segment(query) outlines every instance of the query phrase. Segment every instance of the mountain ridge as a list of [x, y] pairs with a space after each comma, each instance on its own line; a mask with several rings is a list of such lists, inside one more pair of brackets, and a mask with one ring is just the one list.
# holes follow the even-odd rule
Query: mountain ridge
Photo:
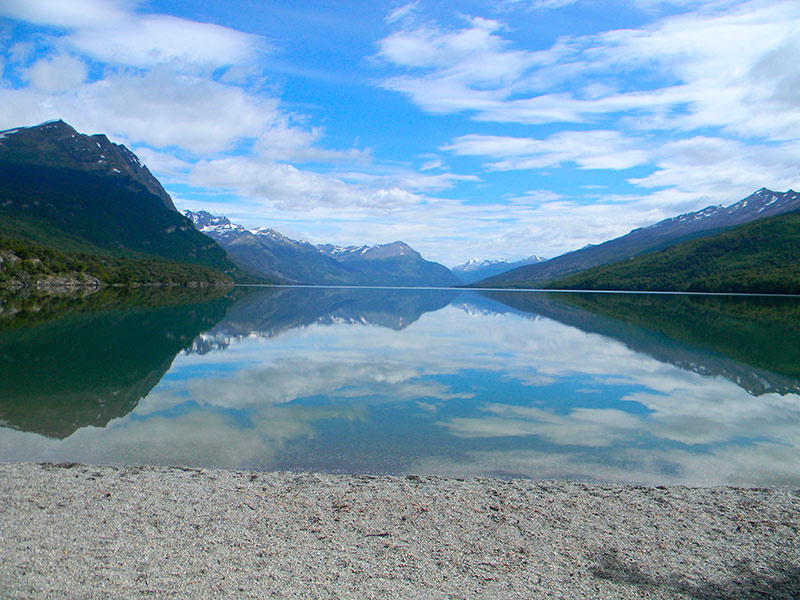
[[193, 222], [198, 230], [221, 244], [238, 265], [260, 275], [270, 277], [285, 283], [313, 285], [354, 285], [358, 286], [379, 285], [415, 286], [422, 285], [449, 287], [459, 282], [444, 265], [425, 260], [417, 251], [401, 241], [371, 246], [336, 246], [332, 244], [314, 245], [304, 241], [293, 240], [271, 228], [262, 227], [250, 229], [233, 223], [225, 217], [216, 216], [206, 211], [187, 211], [183, 213]]
[[679, 243], [618, 262], [594, 267], [550, 282], [546, 287], [554, 289], [660, 291], [721, 293], [800, 294], [800, 209], [794, 211], [742, 224], [719, 233]]
[[140, 184], [150, 193], [160, 198], [166, 207], [177, 212], [172, 199], [160, 183], [132, 151], [123, 145], [111, 142], [105, 134], [88, 135], [79, 133], [70, 125], [60, 119], [46, 122], [32, 127], [21, 127], [0, 131], [0, 160], [24, 164], [48, 167], [61, 167], [99, 173], [110, 176], [127, 177]]
[[800, 193], [790, 189], [786, 192], [777, 192], [762, 188], [749, 196], [728, 206], [710, 206], [703, 209], [669, 218], [649, 226], [635, 229], [623, 236], [561, 255], [544, 262], [521, 267], [509, 272], [482, 280], [473, 285], [477, 287], [535, 287], [561, 277], [593, 267], [614, 262], [694, 238], [712, 234], [738, 225], [800, 209]]
[[504, 259], [493, 259], [479, 260], [475, 258], [470, 259], [464, 263], [451, 268], [451, 272], [464, 284], [470, 284], [492, 276], [500, 274], [525, 265], [534, 264], [547, 260], [536, 255], [532, 255], [529, 257], [521, 260], [510, 262]]

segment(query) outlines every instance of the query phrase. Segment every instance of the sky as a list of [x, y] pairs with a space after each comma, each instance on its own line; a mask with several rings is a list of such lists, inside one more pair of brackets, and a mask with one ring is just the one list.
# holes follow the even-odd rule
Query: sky
[[103, 133], [132, 149], [162, 182], [179, 209], [207, 210], [249, 227], [268, 226], [296, 239], [344, 245], [406, 241], [428, 258], [452, 267], [471, 258], [516, 260], [532, 255], [552, 257], [709, 204], [730, 204], [763, 187], [779, 191], [800, 187], [800, 2], [793, 0], [483, 0], [437, 1], [269, 0], [0, 0], [0, 130], [61, 118], [85, 134]]

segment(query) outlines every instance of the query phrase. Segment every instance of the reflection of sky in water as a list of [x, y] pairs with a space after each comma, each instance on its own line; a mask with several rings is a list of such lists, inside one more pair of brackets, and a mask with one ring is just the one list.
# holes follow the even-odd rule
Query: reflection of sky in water
[[700, 375], [631, 351], [623, 343], [550, 320], [517, 313], [468, 310], [453, 305], [424, 315], [402, 331], [365, 324], [310, 324], [269, 337], [245, 336], [233, 340], [225, 350], [179, 355], [159, 385], [129, 414], [102, 428], [84, 427], [63, 441], [6, 429], [0, 430], [0, 456], [4, 459], [185, 464], [218, 467], [386, 473], [415, 473], [454, 476], [487, 475], [693, 484], [800, 485], [800, 396], [769, 394], [754, 397], [728, 379]]

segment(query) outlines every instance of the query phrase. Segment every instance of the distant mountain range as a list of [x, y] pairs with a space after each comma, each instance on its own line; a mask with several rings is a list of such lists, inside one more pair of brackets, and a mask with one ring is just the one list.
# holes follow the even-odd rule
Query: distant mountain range
[[446, 287], [458, 285], [459, 281], [448, 268], [438, 263], [425, 260], [418, 252], [402, 241], [396, 241], [391, 243], [371, 246], [356, 246], [342, 247], [326, 244], [317, 246], [322, 253], [349, 267], [356, 269], [370, 280], [376, 282], [383, 281], [382, 285], [417, 286], [431, 286]]
[[196, 231], [191, 222], [177, 212], [168, 194], [137, 157], [123, 146], [111, 143], [104, 135], [91, 136], [80, 134], [61, 120], [32, 127], [0, 131], [0, 270], [0, 284], [14, 286], [61, 281], [107, 283], [231, 283], [238, 271], [218, 245]]
[[458, 284], [458, 279], [443, 265], [423, 259], [419, 253], [403, 242], [372, 246], [337, 247], [330, 244], [315, 246], [307, 242], [293, 240], [272, 229], [264, 228], [249, 229], [232, 223], [225, 217], [215, 216], [205, 211], [184, 211], [185, 215], [193, 222], [198, 230], [218, 242], [238, 265], [255, 274], [285, 283], [327, 285], [420, 286], [448, 287]]
[[451, 272], [460, 280], [462, 284], [470, 284], [498, 274], [503, 273], [522, 266], [538, 263], [547, 260], [535, 255], [533, 255], [525, 259], [513, 262], [509, 262], [505, 260], [480, 260], [473, 258], [466, 262], [451, 269]]
[[721, 232], [735, 226], [800, 209], [800, 194], [792, 190], [782, 193], [763, 188], [746, 198], [727, 207], [711, 206], [699, 211], [684, 214], [647, 227], [636, 229], [626, 235], [595, 246], [591, 246], [539, 263], [522, 267], [478, 282], [473, 285], [483, 287], [541, 287], [567, 275], [593, 267], [627, 259], [645, 252], [661, 249], [680, 242]]

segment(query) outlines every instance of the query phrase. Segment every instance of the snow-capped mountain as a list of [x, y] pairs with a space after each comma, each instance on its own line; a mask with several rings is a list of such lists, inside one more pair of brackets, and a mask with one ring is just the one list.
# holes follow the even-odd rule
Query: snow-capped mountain
[[318, 244], [316, 247], [324, 254], [338, 260], [341, 259], [345, 259], [348, 257], [359, 256], [364, 254], [377, 247], [365, 245], [361, 246], [341, 246], [330, 244]]
[[397, 241], [392, 243], [377, 245], [349, 246], [345, 247], [328, 244], [317, 245], [318, 249], [325, 254], [343, 262], [348, 262], [356, 260], [379, 260], [389, 258], [404, 256], [408, 256], [421, 259], [421, 255], [407, 244], [401, 241]]
[[247, 229], [241, 225], [232, 223], [227, 217], [213, 215], [205, 211], [194, 212], [187, 210], [183, 214], [193, 222], [196, 229], [215, 239], [235, 240], [245, 234], [249, 234], [262, 239], [268, 239], [280, 244], [303, 246], [310, 246], [309, 242], [293, 240], [273, 229], [261, 227]]
[[624, 236], [600, 244], [586, 247], [537, 264], [523, 266], [480, 282], [481, 285], [496, 286], [514, 285], [524, 281], [526, 285], [540, 283], [584, 269], [625, 259], [647, 251], [671, 245], [678, 242], [713, 233], [762, 218], [773, 216], [800, 209], [800, 193], [794, 191], [778, 192], [762, 188], [751, 195], [729, 206], [713, 206], [667, 219], [650, 226], [636, 229]]
[[776, 192], [762, 188], [753, 194], [729, 206], [709, 206], [699, 211], [687, 213], [632, 232], [632, 234], [640, 231], [644, 234], [656, 232], [660, 234], [667, 231], [677, 231], [690, 233], [710, 229], [725, 228], [750, 222], [760, 218], [779, 215], [790, 211], [800, 209], [800, 193], [790, 189], [786, 192]]
[[270, 228], [247, 229], [231, 222], [227, 218], [213, 215], [205, 211], [184, 211], [185, 215], [194, 223], [196, 228], [222, 245], [234, 261], [255, 274], [290, 283], [338, 285], [435, 286], [451, 286], [459, 283], [446, 267], [423, 259], [418, 252], [403, 242], [371, 246], [354, 246], [344, 247], [327, 244], [317, 247], [307, 242], [294, 240]]
[[458, 285], [459, 281], [450, 270], [441, 264], [425, 260], [417, 251], [401, 240], [390, 243], [370, 246], [352, 246], [344, 247], [327, 244], [316, 246], [326, 255], [350, 267], [355, 268], [361, 272], [371, 274], [375, 281], [388, 281], [378, 285], [398, 285], [390, 282], [388, 278], [404, 282], [400, 285], [446, 287]]
[[232, 223], [229, 219], [223, 216], [216, 216], [204, 211], [193, 212], [186, 210], [183, 214], [192, 221], [198, 230], [218, 242], [235, 262], [251, 273], [279, 282], [296, 283], [352, 284], [352, 274], [334, 261], [323, 255], [312, 245], [305, 242], [293, 240], [272, 229], [264, 228], [248, 229], [241, 225]]
[[499, 260], [495, 259], [480, 260], [473, 258], [462, 264], [450, 269], [463, 284], [469, 284], [510, 270], [519, 267], [544, 261], [547, 259], [533, 255], [525, 259], [518, 261], [510, 262], [503, 259]]

